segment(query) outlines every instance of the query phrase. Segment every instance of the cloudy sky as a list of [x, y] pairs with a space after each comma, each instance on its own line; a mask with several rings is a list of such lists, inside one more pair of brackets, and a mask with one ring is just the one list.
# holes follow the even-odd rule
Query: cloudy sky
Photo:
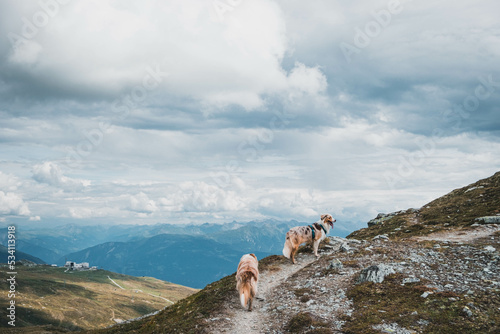
[[131, 224], [244, 221], [269, 218], [314, 221], [325, 211], [337, 217], [339, 229], [355, 230], [379, 213], [421, 206], [435, 198], [500, 170], [500, 2], [493, 0], [465, 1], [450, 0], [318, 1], [280, 0], [97, 1], [57, 0], [27, 1], [1, 0], [0, 13], [0, 222], [7, 223], [47, 225], [61, 222], [102, 224], [121, 223]]

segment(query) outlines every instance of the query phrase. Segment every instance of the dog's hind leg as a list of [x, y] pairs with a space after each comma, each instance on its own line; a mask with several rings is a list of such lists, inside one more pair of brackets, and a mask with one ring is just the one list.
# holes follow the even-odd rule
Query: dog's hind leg
[[319, 258], [318, 252], [318, 248], [321, 240], [319, 239], [317, 240], [315, 240], [313, 244], [314, 255], [318, 258]]
[[248, 310], [249, 312], [252, 311], [252, 306], [253, 298], [250, 297], [248, 303], [249, 307], [248, 305]]
[[286, 238], [284, 245], [282, 253], [286, 258], [290, 258], [292, 249], [293, 248], [291, 245], [289, 234], [288, 232]]
[[291, 259], [293, 264], [296, 264], [295, 255], [298, 249], [298, 247], [294, 247], [293, 249], [292, 247], [291, 255]]

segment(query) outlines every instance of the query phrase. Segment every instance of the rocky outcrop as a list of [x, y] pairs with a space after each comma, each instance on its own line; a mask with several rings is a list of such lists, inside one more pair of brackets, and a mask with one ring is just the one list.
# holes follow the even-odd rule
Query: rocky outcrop
[[484, 224], [500, 224], [500, 216], [483, 216], [485, 217], [480, 217], [475, 219], [476, 222]]
[[418, 213], [418, 211], [420, 210], [411, 208], [407, 210], [402, 210], [395, 212], [384, 214], [386, 213], [380, 213], [373, 219], [367, 222], [368, 227], [374, 226], [377, 225], [382, 225], [387, 221], [399, 215], [407, 213]]
[[397, 213], [388, 213], [390, 214], [379, 213], [375, 218], [367, 222], [368, 227], [372, 227], [371, 226], [383, 224], [384, 222], [385, 221], [394, 217]]
[[369, 267], [362, 270], [358, 278], [357, 283], [361, 283], [369, 281], [376, 283], [382, 283], [385, 277], [391, 274], [395, 273], [394, 269], [390, 266], [383, 264], [373, 265]]

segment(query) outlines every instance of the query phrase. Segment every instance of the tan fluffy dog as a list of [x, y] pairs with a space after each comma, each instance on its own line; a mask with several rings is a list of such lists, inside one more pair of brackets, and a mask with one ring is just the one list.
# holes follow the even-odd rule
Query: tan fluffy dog
[[[300, 226], [291, 228], [286, 235], [286, 239], [283, 250], [283, 255], [288, 258], [291, 258], [292, 263], [296, 264], [295, 255], [299, 247], [303, 243], [312, 243], [315, 256], [319, 257], [318, 252], [317, 254], [319, 244], [326, 236], [330, 230], [330, 228], [333, 228], [333, 224], [336, 220], [329, 214], [320, 215], [322, 219], [309, 226]], [[313, 236], [313, 229], [314, 231], [314, 239]]]
[[257, 292], [257, 286], [259, 273], [258, 268], [258, 260], [254, 254], [244, 254], [239, 263], [236, 275], [237, 284], [236, 287], [239, 293], [240, 297], [241, 304], [243, 308], [247, 308], [248, 303], [248, 311], [252, 311], [252, 302]]

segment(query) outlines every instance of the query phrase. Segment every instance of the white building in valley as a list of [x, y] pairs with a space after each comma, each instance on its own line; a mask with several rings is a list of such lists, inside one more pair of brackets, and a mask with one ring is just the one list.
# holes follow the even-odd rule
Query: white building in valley
[[[89, 270], [91, 269], [89, 263], [87, 262], [78, 263], [71, 261], [66, 261], [66, 264], [63, 266], [69, 269], [67, 270]], [[92, 267], [93, 270], [96, 267]]]

